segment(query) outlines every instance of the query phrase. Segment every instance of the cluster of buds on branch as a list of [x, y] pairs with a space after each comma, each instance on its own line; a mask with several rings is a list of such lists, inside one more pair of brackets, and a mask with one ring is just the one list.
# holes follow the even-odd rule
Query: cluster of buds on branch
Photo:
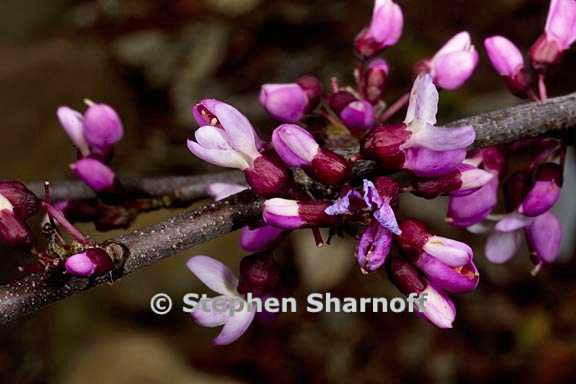
[[[385, 103], [386, 84], [392, 70], [380, 53], [398, 42], [402, 34], [404, 18], [401, 8], [391, 0], [376, 0], [371, 23], [356, 37], [355, 46], [360, 62], [355, 71], [356, 86], [342, 87], [334, 77], [327, 88], [312, 76], [305, 76], [293, 83], [263, 85], [259, 100], [269, 115], [281, 123], [273, 132], [271, 146], [262, 142], [247, 119], [233, 107], [217, 100], [204, 100], [194, 107], [194, 114], [202, 127], [196, 131], [196, 141], [189, 141], [189, 148], [197, 156], [216, 165], [238, 168], [245, 172], [248, 185], [257, 194], [265, 198], [261, 224], [242, 230], [241, 247], [250, 252], [270, 252], [286, 232], [311, 227], [317, 244], [324, 244], [318, 228], [329, 228], [331, 235], [348, 233], [358, 239], [356, 259], [363, 274], [384, 269], [393, 283], [405, 294], [426, 293], [432, 299], [421, 315], [440, 328], [451, 328], [456, 316], [456, 308], [448, 295], [469, 293], [478, 286], [479, 274], [474, 262], [472, 249], [467, 244], [432, 233], [424, 223], [414, 218], [397, 219], [401, 193], [410, 193], [429, 200], [444, 195], [449, 196], [448, 223], [477, 232], [490, 232], [486, 253], [489, 260], [501, 263], [517, 250], [519, 230], [523, 228], [536, 265], [552, 261], [558, 256], [561, 232], [557, 220], [550, 210], [559, 197], [565, 146], [557, 139], [537, 139], [525, 144], [537, 150], [526, 171], [507, 175], [507, 164], [514, 153], [513, 147], [493, 147], [469, 151], [475, 139], [474, 126], [443, 128], [436, 126], [439, 95], [437, 88], [452, 90], [460, 88], [473, 73], [479, 58], [468, 32], [458, 33], [430, 58], [415, 64], [416, 77], [411, 91], [392, 104]], [[525, 95], [528, 89], [524, 84], [530, 77], [516, 48], [502, 37], [486, 39], [488, 55], [515, 95]], [[571, 11], [574, 0], [553, 1], [542, 45], [557, 46], [560, 52], [572, 43], [559, 32], [575, 28], [558, 26], [573, 20], [558, 9]], [[302, 188], [294, 181], [294, 169], [301, 169], [309, 178], [337, 192], [327, 195], [318, 195]], [[358, 151], [335, 152], [329, 126], [347, 128], [347, 141], [357, 142]], [[236, 330], [233, 340], [240, 336], [254, 316], [246, 314], [235, 326], [229, 324], [235, 319], [217, 320], [225, 327], [215, 343], [223, 345], [222, 334], [228, 335], [231, 328]], [[375, 160], [379, 168], [369, 177], [359, 177], [352, 172], [356, 161]], [[509, 214], [495, 215], [501, 185], [512, 191], [507, 196]], [[532, 62], [536, 70], [543, 71], [543, 48], [532, 48]], [[387, 122], [407, 104], [406, 118], [400, 123]], [[216, 319], [207, 320], [204, 314], [196, 314], [201, 325], [215, 325]], [[190, 263], [217, 263], [203, 256], [191, 259]], [[191, 267], [192, 271], [207, 284], [205, 271]], [[324, 121], [324, 130], [318, 128], [318, 119]], [[241, 187], [227, 186], [228, 192]]]
[[[429, 297], [421, 315], [439, 328], [452, 328], [457, 312], [450, 295], [464, 294], [477, 288], [480, 276], [469, 245], [434, 233], [422, 220], [401, 216], [402, 194], [410, 193], [426, 200], [448, 195], [447, 223], [471, 232], [488, 234], [485, 256], [492, 262], [502, 263], [517, 253], [524, 233], [536, 270], [558, 258], [562, 234], [559, 222], [551, 210], [560, 197], [567, 142], [553, 137], [531, 139], [509, 145], [470, 150], [477, 133], [472, 125], [445, 128], [437, 125], [439, 89], [452, 91], [462, 87], [475, 71], [479, 58], [468, 31], [457, 33], [435, 54], [414, 64], [415, 74], [411, 90], [392, 103], [386, 101], [387, 82], [392, 70], [381, 54], [401, 39], [404, 23], [402, 8], [391, 0], [375, 0], [372, 22], [357, 35], [354, 44], [359, 61], [354, 71], [356, 84], [343, 87], [335, 77], [327, 85], [309, 74], [290, 83], [262, 85], [259, 100], [264, 110], [279, 123], [268, 143], [261, 139], [249, 119], [233, 106], [215, 99], [200, 100], [191, 111], [199, 127], [186, 146], [197, 157], [214, 165], [242, 170], [248, 186], [215, 182], [205, 192], [217, 201], [249, 188], [264, 200], [260, 219], [241, 231], [241, 248], [253, 254], [241, 259], [239, 279], [222, 263], [204, 255], [190, 258], [188, 268], [220, 297], [243, 301], [248, 293], [260, 297], [279, 297], [286, 293], [282, 272], [272, 253], [288, 232], [310, 228], [318, 247], [325, 244], [320, 228], [327, 228], [330, 235], [351, 236], [357, 240], [356, 260], [360, 271], [367, 274], [382, 270], [404, 295], [425, 294]], [[58, 118], [77, 150], [77, 160], [70, 166], [76, 175], [97, 194], [97, 200], [51, 202], [48, 188], [43, 202], [18, 182], [0, 182], [0, 241], [11, 246], [33, 247], [33, 240], [25, 220], [42, 207], [50, 236], [48, 249], [36, 252], [40, 260], [51, 257], [51, 265], [70, 275], [90, 278], [113, 272], [126, 257], [116, 244], [96, 244], [74, 227], [73, 221], [94, 221], [103, 229], [125, 226], [131, 222], [116, 209], [128, 209], [122, 204], [109, 210], [100, 201], [125, 203], [128, 195], [110, 167], [114, 147], [123, 137], [123, 125], [117, 113], [108, 105], [89, 102], [84, 115], [65, 106], [57, 110]], [[576, 40], [576, 0], [552, 0], [545, 31], [530, 50], [530, 66], [526, 65], [518, 47], [501, 35], [485, 39], [486, 52], [498, 73], [504, 77], [511, 92], [519, 97], [546, 100], [545, 73]], [[258, 315], [249, 309], [233, 313], [204, 311], [201, 306], [192, 313], [198, 324], [209, 327], [224, 326], [214, 344], [227, 345], [240, 337]], [[530, 159], [511, 173], [512, 160], [520, 151]], [[356, 165], [369, 160], [377, 165], [368, 174], [355, 172]], [[505, 193], [506, 212], [496, 214], [501, 188]], [[393, 120], [407, 106], [404, 121]], [[534, 91], [533, 74], [538, 74], [538, 92]], [[60, 228], [73, 240], [66, 242]]]

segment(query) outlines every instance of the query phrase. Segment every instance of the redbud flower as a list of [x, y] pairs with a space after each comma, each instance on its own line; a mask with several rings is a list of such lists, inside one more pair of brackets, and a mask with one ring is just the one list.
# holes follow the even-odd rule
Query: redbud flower
[[423, 252], [414, 263], [427, 277], [430, 282], [437, 288], [453, 293], [464, 293], [472, 291], [477, 287], [479, 280], [479, 274], [472, 260], [462, 266], [454, 267], [448, 265], [425, 252]]
[[467, 227], [478, 223], [484, 220], [492, 211], [496, 207], [498, 200], [498, 191], [499, 181], [497, 177], [494, 177], [485, 185], [476, 191], [470, 194], [462, 196], [450, 196], [447, 217], [447, 222], [457, 227]]
[[269, 250], [275, 247], [282, 237], [287, 233], [285, 230], [269, 225], [266, 225], [252, 229], [247, 226], [242, 229], [240, 240], [240, 244], [243, 250], [250, 252], [261, 252]]
[[307, 174], [323, 183], [330, 185], [336, 185], [342, 183], [349, 176], [350, 167], [348, 163], [345, 159], [331, 151], [321, 148], [310, 133], [304, 129], [294, 124], [283, 124], [274, 130], [272, 137], [272, 143], [276, 152], [284, 162], [291, 167], [301, 167]]
[[431, 75], [435, 84], [440, 87], [447, 90], [454, 90], [462, 86], [467, 79], [472, 75], [478, 63], [478, 54], [474, 46], [472, 45], [470, 36], [468, 32], [460, 32], [449, 40], [434, 56], [432, 59], [423, 62], [420, 67]]
[[393, 234], [387, 229], [380, 224], [377, 220], [373, 219], [371, 223], [364, 231], [361, 236], [358, 246], [356, 254], [357, 261], [363, 273], [373, 272], [380, 268], [386, 261], [391, 248]]
[[473, 254], [472, 250], [467, 244], [440, 236], [432, 235], [424, 223], [414, 219], [406, 219], [400, 223], [401, 233], [397, 240], [399, 246], [404, 253], [415, 259], [416, 259], [424, 252], [437, 259], [447, 265], [453, 267], [457, 267], [465, 265], [472, 259]]
[[25, 220], [37, 212], [40, 206], [40, 202], [34, 194], [25, 187], [22, 183], [15, 181], [0, 181], [0, 242], [13, 247], [29, 247], [32, 242], [32, 235], [27, 225], [25, 224]]
[[353, 135], [360, 137], [364, 135], [369, 130], [374, 126], [376, 119], [374, 109], [371, 103], [365, 100], [359, 100], [349, 92], [345, 91], [340, 91], [330, 96], [330, 106], [334, 112], [338, 114], [343, 123], [350, 131]]
[[548, 263], [554, 262], [560, 254], [560, 248], [562, 240], [562, 227], [557, 217], [552, 212], [547, 212], [534, 219], [530, 225], [525, 228], [526, 239], [531, 252], [532, 259], [535, 264]]
[[475, 132], [472, 126], [465, 126], [454, 128], [441, 128], [435, 126], [439, 95], [429, 75], [423, 74], [417, 78], [412, 89], [406, 118], [403, 124], [381, 125], [369, 132], [363, 143], [363, 150], [367, 155], [378, 159], [385, 168], [392, 170], [397, 170], [402, 168], [410, 170], [418, 176], [429, 177], [442, 175], [453, 170], [464, 160], [466, 152], [465, 148], [472, 144], [475, 138]]
[[[197, 305], [192, 313], [194, 320], [200, 325], [208, 327], [214, 327], [223, 326], [221, 333], [212, 341], [216, 345], [227, 345], [237, 340], [247, 330], [254, 318], [255, 312], [254, 308], [248, 305], [244, 298], [238, 291], [239, 282], [237, 278], [225, 265], [218, 261], [207, 256], [194, 256], [187, 262], [187, 266], [195, 276], [203, 282], [206, 286], [220, 295], [215, 298], [207, 299], [205, 305]], [[244, 300], [241, 310], [232, 310], [232, 308], [226, 308], [221, 311], [216, 311], [213, 304], [215, 300], [222, 300], [222, 298], [229, 298], [229, 305], [236, 305], [237, 302]]]
[[366, 57], [370, 57], [374, 56], [384, 49], [397, 43], [402, 33], [403, 25], [403, 15], [400, 7], [391, 0], [376, 0], [375, 3], [371, 22], [369, 26], [360, 32], [355, 41], [355, 48], [359, 55]]
[[103, 192], [110, 191], [115, 188], [116, 178], [114, 172], [107, 166], [98, 160], [90, 158], [84, 158], [71, 165], [71, 168], [76, 175], [78, 177], [87, 185], [96, 192]]
[[68, 273], [74, 276], [87, 277], [101, 275], [111, 271], [114, 267], [114, 263], [110, 257], [104, 250], [97, 248], [92, 248], [85, 251], [73, 255], [67, 258], [64, 265], [67, 273]]
[[326, 214], [333, 216], [340, 215], [353, 214], [365, 209], [369, 210], [372, 214], [373, 218], [377, 220], [383, 228], [397, 235], [401, 233], [392, 206], [397, 202], [399, 191], [399, 186], [395, 181], [385, 176], [375, 178], [375, 183], [369, 180], [363, 180], [363, 193], [361, 194], [355, 190], [351, 190], [335, 201], [325, 210]]
[[262, 86], [260, 97], [260, 103], [273, 118], [282, 122], [293, 123], [300, 121], [306, 113], [314, 109], [317, 105], [320, 99], [322, 92], [322, 85], [319, 80], [311, 76], [304, 76], [295, 83], [281, 84], [266, 84]]
[[530, 226], [534, 219], [515, 212], [506, 215], [499, 220], [494, 227], [492, 233], [488, 236], [485, 247], [485, 254], [487, 259], [492, 262], [497, 264], [504, 263], [511, 259], [518, 251], [522, 243], [522, 229]]
[[440, 328], [451, 328], [456, 316], [456, 310], [454, 304], [448, 296], [428, 282], [413, 265], [398, 257], [394, 257], [389, 264], [389, 274], [391, 279], [394, 284], [403, 294], [408, 295], [415, 293], [424, 298], [423, 306], [419, 308], [421, 316], [423, 316], [434, 325]]
[[275, 198], [264, 201], [263, 218], [266, 223], [273, 226], [284, 229], [296, 229], [306, 227], [310, 227], [335, 224], [336, 218], [325, 213], [325, 210], [329, 204], [322, 201], [300, 201], [278, 198]]
[[389, 72], [389, 67], [385, 59], [377, 58], [368, 63], [362, 78], [362, 92], [367, 101], [375, 105], [382, 97], [384, 93]]
[[531, 83], [530, 73], [525, 68], [524, 59], [520, 51], [511, 41], [504, 37], [500, 36], [493, 36], [484, 41], [485, 48], [491, 62], [496, 71], [504, 78], [508, 87], [513, 94], [525, 98], [529, 96], [525, 93], [529, 90]]
[[122, 139], [124, 132], [122, 123], [116, 111], [106, 104], [96, 103], [91, 103], [83, 116], [78, 112], [66, 107], [59, 107], [57, 114], [61, 124], [75, 145], [84, 157], [93, 152], [99, 155], [105, 155], [111, 150], [114, 145]]
[[549, 11], [545, 27], [545, 31], [530, 49], [530, 55], [534, 68], [540, 71], [544, 71], [549, 65], [557, 63], [560, 59], [564, 51], [568, 50], [572, 44], [576, 39], [576, 2], [573, 0], [551, 0]]
[[413, 183], [413, 193], [418, 196], [430, 199], [434, 198], [442, 194], [449, 194], [453, 196], [464, 196], [476, 191], [488, 183], [494, 176], [493, 174], [484, 170], [468, 164], [463, 163], [458, 166], [456, 170], [445, 175], [434, 178], [422, 178], [416, 179]]
[[193, 109], [194, 116], [199, 124], [207, 124], [196, 130], [195, 135], [196, 141], [188, 140], [188, 148], [196, 156], [210, 163], [225, 167], [236, 168], [244, 171], [248, 183], [256, 193], [264, 196], [277, 195], [279, 191], [286, 191], [290, 189], [290, 180], [286, 171], [280, 162], [271, 155], [258, 152], [261, 142], [247, 118], [235, 108], [227, 104], [214, 99], [206, 99], [195, 105]]
[[263, 297], [273, 294], [280, 286], [280, 268], [270, 254], [262, 253], [259, 253], [243, 257], [240, 263], [240, 275], [238, 289], [239, 294], [251, 293], [256, 296]]
[[554, 163], [544, 163], [537, 169], [535, 176], [535, 181], [532, 187], [527, 194], [519, 208], [518, 211], [523, 214], [531, 217], [538, 216], [551, 209], [558, 200], [560, 196], [562, 181], [563, 168], [559, 165]]

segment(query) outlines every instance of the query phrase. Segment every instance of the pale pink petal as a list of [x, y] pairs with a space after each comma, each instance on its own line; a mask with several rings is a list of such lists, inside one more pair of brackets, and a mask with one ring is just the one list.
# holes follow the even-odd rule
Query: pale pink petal
[[247, 330], [254, 318], [255, 312], [253, 309], [249, 311], [245, 305], [245, 309], [234, 313], [226, 322], [219, 335], [212, 341], [216, 345], [227, 345], [237, 340]]
[[496, 224], [495, 229], [501, 232], [508, 232], [515, 231], [519, 229], [523, 228], [531, 224], [534, 220], [534, 218], [525, 216], [517, 212], [513, 212], [505, 216]]
[[489, 236], [486, 242], [485, 250], [485, 254], [488, 260], [494, 263], [500, 264], [510, 260], [515, 255], [522, 243], [522, 235], [520, 231], [506, 232], [500, 232], [496, 231]]
[[224, 264], [219, 261], [207, 256], [200, 255], [192, 257], [188, 260], [187, 265], [191, 272], [209, 288], [218, 293], [228, 296], [237, 296], [238, 279], [234, 275]]
[[254, 158], [260, 156], [257, 147], [257, 136], [250, 122], [243, 114], [233, 107], [224, 103], [217, 103], [214, 108], [214, 113], [217, 117], [221, 125], [226, 132], [228, 138], [228, 142], [233, 148], [247, 156]]
[[436, 119], [439, 96], [438, 92], [433, 82], [432, 77], [428, 74], [422, 74], [417, 77], [414, 83], [411, 91], [409, 104], [407, 113], [404, 123], [409, 124], [414, 121], [420, 121], [432, 125], [436, 124]]
[[[228, 298], [228, 296], [222, 295], [213, 298], [205, 299], [198, 302], [193, 312], [192, 311], [192, 316], [197, 323], [202, 326], [209, 327], [215, 327], [219, 326], [224, 325], [229, 318], [230, 314], [228, 310], [222, 311], [215, 311], [213, 308], [213, 302], [216, 300], [221, 301]], [[202, 302], [206, 302], [203, 305]]]
[[60, 107], [57, 111], [57, 115], [60, 123], [70, 138], [73, 143], [84, 156], [87, 156], [90, 152], [89, 147], [84, 136], [84, 123], [82, 114], [68, 107]]
[[208, 149], [200, 145], [192, 140], [188, 140], [187, 143], [188, 149], [195, 155], [201, 159], [212, 164], [224, 167], [235, 168], [242, 170], [244, 170], [250, 167], [250, 165], [247, 160], [235, 151], [231, 149], [227, 150], [213, 149]]
[[438, 58], [440, 56], [469, 49], [471, 45], [471, 41], [470, 34], [465, 31], [459, 33], [454, 36], [435, 54], [434, 59]]

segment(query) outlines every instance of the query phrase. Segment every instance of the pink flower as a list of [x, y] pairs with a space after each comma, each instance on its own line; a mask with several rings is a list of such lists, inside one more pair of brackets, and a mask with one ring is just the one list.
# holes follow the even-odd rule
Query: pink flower
[[[238, 290], [239, 281], [229, 269], [222, 263], [207, 256], [193, 256], [187, 263], [187, 268], [209, 288], [220, 295], [216, 297], [199, 302], [192, 313], [194, 320], [202, 326], [213, 327], [223, 326], [222, 330], [213, 342], [217, 345], [227, 345], [237, 340], [249, 327], [255, 315], [254, 308], [250, 307]], [[242, 308], [235, 310], [238, 303], [243, 303]], [[224, 303], [229, 307], [220, 308]]]
[[356, 50], [361, 56], [370, 57], [374, 56], [384, 49], [397, 43], [402, 33], [403, 25], [403, 16], [401, 8], [391, 0], [376, 0], [375, 3], [371, 22], [369, 26], [360, 32], [355, 41], [355, 46]]
[[530, 73], [526, 70], [523, 56], [519, 50], [511, 41], [504, 37], [500, 36], [494, 36], [486, 39], [484, 43], [487, 53], [492, 64], [495, 69], [505, 80], [508, 87], [513, 94], [524, 98], [528, 97], [527, 91], [529, 90], [531, 83]]

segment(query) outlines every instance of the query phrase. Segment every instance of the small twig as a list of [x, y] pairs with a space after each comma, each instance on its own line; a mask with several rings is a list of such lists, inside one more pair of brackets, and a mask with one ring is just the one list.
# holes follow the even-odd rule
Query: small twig
[[378, 118], [379, 122], [385, 122], [393, 116], [398, 112], [405, 106], [407, 105], [410, 97], [410, 93], [407, 93], [402, 96], [395, 102], [383, 112], [383, 114]]

